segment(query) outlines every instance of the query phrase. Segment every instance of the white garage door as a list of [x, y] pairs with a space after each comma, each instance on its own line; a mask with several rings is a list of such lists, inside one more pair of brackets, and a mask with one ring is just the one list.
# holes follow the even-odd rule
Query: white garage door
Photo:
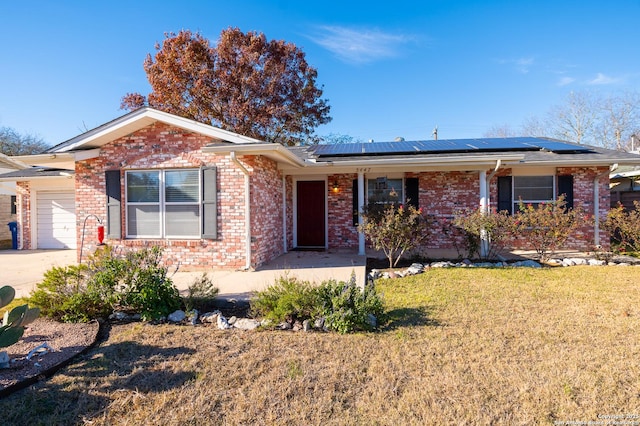
[[73, 191], [58, 191], [54, 192], [46, 191], [38, 192], [37, 199], [37, 248], [42, 249], [53, 249], [76, 248], [76, 225], [75, 202], [75, 196]]

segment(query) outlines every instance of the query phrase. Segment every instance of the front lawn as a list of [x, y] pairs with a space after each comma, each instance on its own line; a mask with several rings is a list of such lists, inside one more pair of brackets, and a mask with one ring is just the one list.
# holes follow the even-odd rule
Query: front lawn
[[422, 275], [377, 283], [385, 298], [391, 321], [382, 332], [347, 335], [275, 331], [248, 332], [189, 326], [133, 324], [113, 326], [106, 341], [50, 379], [0, 400], [3, 424], [70, 424], [79, 423], [133, 425], [146, 424], [355, 424], [549, 424], [573, 421], [603, 421], [609, 416], [640, 415], [640, 267], [573, 267], [549, 269], [433, 269]]

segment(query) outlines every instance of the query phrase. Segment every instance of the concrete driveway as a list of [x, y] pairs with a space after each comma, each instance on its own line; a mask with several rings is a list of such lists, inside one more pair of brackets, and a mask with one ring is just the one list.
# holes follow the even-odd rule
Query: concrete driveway
[[[354, 272], [358, 283], [364, 284], [366, 260], [364, 256], [359, 256], [352, 252], [336, 251], [313, 252], [301, 251], [293, 251], [279, 257], [254, 271], [212, 270], [207, 271], [207, 275], [220, 290], [220, 295], [229, 298], [245, 298], [255, 291], [262, 290], [272, 284], [280, 277], [286, 275], [303, 280], [319, 283], [332, 278], [341, 281], [347, 281]], [[76, 250], [0, 250], [0, 285], [12, 285], [16, 290], [16, 297], [26, 297], [42, 279], [45, 272], [55, 266], [65, 266], [77, 263]], [[188, 272], [179, 271], [170, 276], [180, 291], [184, 292], [205, 271], [192, 271]]]

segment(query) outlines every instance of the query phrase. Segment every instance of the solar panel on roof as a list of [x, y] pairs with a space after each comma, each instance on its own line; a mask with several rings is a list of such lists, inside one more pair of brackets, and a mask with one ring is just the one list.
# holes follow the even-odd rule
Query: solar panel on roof
[[329, 145], [317, 145], [314, 150], [315, 154], [321, 157], [342, 156], [366, 156], [392, 154], [398, 155], [407, 154], [452, 153], [475, 152], [522, 151], [536, 151], [545, 150], [557, 153], [568, 153], [589, 152], [590, 148], [563, 142], [530, 137], [522, 138], [496, 138], [441, 140], [387, 142], [353, 143]]

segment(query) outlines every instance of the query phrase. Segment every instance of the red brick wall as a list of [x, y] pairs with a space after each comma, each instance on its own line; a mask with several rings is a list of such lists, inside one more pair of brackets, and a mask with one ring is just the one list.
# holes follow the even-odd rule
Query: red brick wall
[[[419, 204], [425, 213], [437, 219], [438, 223], [434, 228], [424, 249], [454, 249], [463, 247], [464, 239], [462, 235], [454, 235], [443, 232], [442, 224], [448, 224], [458, 211], [479, 206], [479, 172], [424, 172], [422, 173], [406, 173], [405, 177], [419, 177]], [[352, 180], [358, 177], [352, 174], [329, 176], [329, 248], [357, 248], [358, 242], [357, 231], [351, 226]], [[593, 218], [593, 181], [597, 175], [605, 172], [608, 168], [557, 168], [557, 175], [574, 175], [574, 207], [581, 207]], [[565, 248], [588, 251], [593, 249], [594, 229], [592, 223], [581, 226], [570, 238]], [[609, 201], [608, 179], [602, 177], [599, 182], [600, 202], [600, 216], [604, 217], [608, 211]], [[497, 177], [511, 175], [511, 169], [503, 169], [490, 180], [490, 206], [497, 208]], [[604, 248], [609, 248], [609, 237], [607, 232], [600, 230], [600, 241]], [[512, 248], [530, 250], [524, 241], [518, 240], [512, 242]], [[336, 194], [331, 189], [334, 182], [338, 182], [339, 190]]]
[[248, 157], [247, 162], [253, 170], [250, 181], [251, 191], [251, 223], [252, 245], [252, 266], [258, 266], [282, 254], [284, 250], [283, 233], [283, 201], [282, 174], [278, 170], [275, 162], [264, 157]]
[[[122, 169], [122, 240], [108, 240], [107, 244], [116, 247], [136, 247], [154, 245], [163, 247], [167, 265], [179, 265], [184, 270], [216, 267], [239, 268], [246, 265], [246, 253], [244, 173], [226, 156], [203, 153], [201, 148], [211, 142], [210, 138], [158, 123], [103, 146], [99, 158], [77, 162], [76, 167], [76, 210], [79, 228], [87, 215], [94, 214], [101, 218], [106, 218], [106, 203], [104, 173], [107, 170]], [[181, 240], [169, 239], [148, 240], [126, 239], [124, 189], [124, 170], [195, 167], [216, 165], [218, 188], [218, 238], [214, 240], [206, 239]], [[270, 199], [281, 193], [281, 185], [274, 185], [279, 176], [274, 162], [264, 158], [238, 158], [250, 172], [254, 187], [251, 196], [251, 210], [256, 212], [251, 227], [254, 241], [251, 264], [257, 266], [269, 260], [282, 252], [282, 243], [278, 246], [276, 240], [282, 241], [281, 219], [269, 218], [271, 213], [277, 214], [276, 210], [267, 212], [261, 206], [281, 206], [281, 201]], [[86, 253], [95, 249], [96, 233], [94, 226], [87, 230], [84, 243]]]
[[[357, 174], [345, 174], [341, 175], [329, 175], [327, 188], [328, 192], [328, 236], [329, 248], [353, 248], [358, 246], [358, 238], [357, 229], [353, 224], [353, 180], [357, 178]], [[333, 189], [335, 184], [337, 184], [337, 191]]]

